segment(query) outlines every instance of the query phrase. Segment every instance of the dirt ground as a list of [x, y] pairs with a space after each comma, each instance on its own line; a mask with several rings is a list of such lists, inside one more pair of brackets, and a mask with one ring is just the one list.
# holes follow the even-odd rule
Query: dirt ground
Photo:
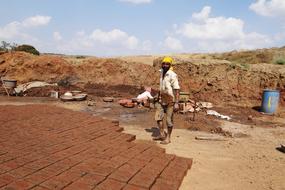
[[[254, 190], [264, 189], [285, 190], [285, 159], [284, 154], [276, 149], [280, 144], [285, 142], [285, 66], [272, 63], [274, 55], [284, 51], [284, 47], [270, 50], [259, 50], [251, 52], [231, 52], [223, 54], [172, 55], [176, 62], [175, 71], [178, 75], [182, 91], [189, 92], [192, 100], [210, 102], [214, 105], [213, 110], [233, 118], [229, 121], [206, 115], [205, 111], [199, 112], [192, 121], [193, 113], [183, 114], [175, 114], [175, 128], [172, 139], [172, 143], [164, 147], [167, 152], [194, 159], [194, 165], [184, 180], [180, 189], [209, 190], [215, 189], [219, 190], [238, 189]], [[19, 105], [32, 104], [49, 104], [83, 112], [87, 112], [107, 119], [118, 120], [127, 133], [137, 135], [137, 141], [142, 141], [160, 146], [159, 142], [153, 142], [151, 137], [157, 134], [156, 124], [153, 120], [154, 110], [146, 108], [124, 108], [116, 103], [120, 98], [132, 98], [143, 92], [144, 86], [148, 86], [158, 90], [159, 82], [159, 71], [161, 56], [143, 56], [108, 58], [86, 57], [76, 57], [53, 55], [46, 55], [36, 56], [21, 52], [9, 52], [0, 55], [0, 75], [9, 79], [16, 79], [19, 84], [34, 81], [41, 81], [59, 84], [55, 87], [33, 88], [22, 94], [23, 97], [8, 97], [0, 96], [0, 105], [13, 104]], [[280, 91], [280, 102], [278, 112], [273, 115], [264, 115], [259, 112], [263, 89], [276, 89]], [[61, 96], [65, 91], [80, 90], [86, 93], [94, 105], [89, 107], [87, 101], [77, 102], [63, 102], [49, 98], [51, 90], [57, 90]], [[219, 141], [195, 140], [196, 136], [209, 136], [213, 138], [219, 138]], [[101, 98], [110, 96], [115, 98], [115, 103], [104, 103]], [[2, 95], [6, 92], [2, 90]]]
[[[136, 135], [137, 141], [141, 141], [160, 146], [166, 149], [167, 153], [175, 154], [184, 157], [193, 158], [193, 164], [192, 168], [184, 179], [180, 189], [185, 190], [214, 190], [240, 189], [253, 190], [268, 189], [281, 190], [285, 189], [285, 183], [284, 179], [285, 173], [284, 167], [285, 163], [284, 153], [280, 152], [276, 149], [285, 139], [285, 128], [284, 109], [279, 110], [279, 115], [271, 116], [263, 115], [252, 109], [243, 107], [236, 109], [231, 109], [228, 107], [221, 107], [216, 109], [224, 114], [228, 113], [232, 115], [234, 121], [225, 121], [201, 114], [197, 118], [196, 123], [204, 119], [200, 124], [206, 128], [210, 126], [211, 122], [217, 127], [223, 129], [218, 134], [210, 130], [204, 130], [208, 132], [195, 131], [195, 124], [187, 119], [192, 115], [176, 115], [176, 127], [173, 133], [171, 144], [165, 146], [161, 145], [157, 142], [152, 141], [152, 137], [158, 132], [153, 121], [153, 111], [145, 108], [124, 108], [115, 103], [104, 103], [100, 97], [95, 98], [95, 106], [87, 106], [87, 101], [77, 102], [61, 102], [50, 98], [14, 97], [10, 98], [4, 97], [0, 97], [0, 105], [12, 104], [14, 105], [35, 104], [49, 104], [66, 108], [78, 111], [91, 113], [95, 116], [99, 116], [107, 119], [118, 120], [127, 133]], [[205, 136], [218, 137], [220, 141], [195, 140], [196, 136]], [[253, 120], [249, 120], [241, 117], [245, 112], [252, 115]], [[231, 137], [227, 134], [236, 133], [236, 128], [242, 135]]]

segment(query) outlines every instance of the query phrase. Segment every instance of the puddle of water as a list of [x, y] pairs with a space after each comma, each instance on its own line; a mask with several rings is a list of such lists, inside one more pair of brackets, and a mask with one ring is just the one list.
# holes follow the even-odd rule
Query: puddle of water
[[121, 119], [119, 120], [126, 121], [131, 121], [135, 120], [136, 116], [132, 113], [122, 113], [124, 114], [120, 114], [119, 118]]

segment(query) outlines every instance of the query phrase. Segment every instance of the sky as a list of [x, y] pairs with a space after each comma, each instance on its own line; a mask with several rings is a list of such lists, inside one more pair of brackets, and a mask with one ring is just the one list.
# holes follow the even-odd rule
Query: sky
[[89, 55], [106, 57], [111, 56], [139, 55], [185, 53], [208, 53], [255, 49], [285, 46], [285, 0], [176, 0], [50, 0], [8, 0], [1, 2], [0, 21], [0, 41], [19, 44], [31, 44], [42, 53], [57, 53], [73, 55]]

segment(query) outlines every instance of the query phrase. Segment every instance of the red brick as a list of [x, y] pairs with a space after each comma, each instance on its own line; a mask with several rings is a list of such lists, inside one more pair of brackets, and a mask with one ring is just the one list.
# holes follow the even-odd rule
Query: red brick
[[39, 184], [47, 180], [53, 176], [54, 176], [54, 174], [45, 172], [41, 170], [42, 171], [39, 171], [28, 176], [27, 176], [24, 178], [25, 180], [37, 185], [38, 184]]
[[17, 179], [13, 176], [8, 174], [3, 174], [1, 175], [0, 176], [0, 187], [2, 187], [8, 184], [13, 182], [13, 181]]
[[3, 162], [0, 166], [0, 168], [6, 171], [9, 171], [17, 168], [21, 166], [16, 162], [13, 160], [9, 160], [11, 161], [8, 161], [4, 163]]
[[72, 183], [73, 181], [69, 179], [63, 178], [65, 177], [54, 176], [56, 177], [53, 177], [41, 184], [41, 186], [45, 187], [49, 189], [62, 189], [66, 186]]
[[132, 166], [128, 164], [126, 164], [124, 165], [111, 174], [109, 177], [110, 178], [123, 182], [128, 182], [139, 170], [139, 168], [137, 167]]
[[37, 187], [33, 187], [32, 190], [50, 190], [46, 188], [41, 186], [35, 186]]
[[100, 165], [98, 166], [93, 170], [92, 171], [93, 174], [99, 174], [97, 175], [107, 176], [113, 172], [114, 170], [115, 172], [115, 168], [109, 165]]
[[133, 185], [128, 184], [122, 189], [125, 190], [148, 190], [148, 189], [140, 187]]
[[152, 176], [151, 174], [145, 173], [139, 173], [135, 175], [128, 183], [134, 185], [142, 187], [149, 189], [154, 182], [157, 176]]
[[17, 181], [16, 181], [6, 186], [4, 189], [11, 190], [9, 189], [22, 190], [27, 190], [33, 187], [34, 186], [35, 186], [34, 184], [24, 180], [19, 180]]
[[28, 168], [24, 167], [19, 167], [21, 168], [18, 168], [9, 172], [9, 174], [10, 174], [17, 178], [22, 178], [26, 176], [35, 172], [35, 170], [33, 169]]
[[126, 184], [115, 180], [109, 179], [107, 179], [101, 183], [97, 186], [96, 186], [95, 190], [119, 190], [123, 188]]
[[152, 185], [151, 190], [177, 190], [179, 188], [180, 184], [178, 183], [177, 182], [177, 181], [170, 179], [172, 178], [168, 179], [164, 179], [158, 178], [160, 179], [157, 179], [153, 186]]
[[93, 174], [88, 174], [78, 179], [77, 181], [81, 183], [93, 186], [95, 186], [102, 182], [104, 179], [105, 181], [105, 177], [99, 175]]
[[63, 189], [65, 190], [93, 190], [91, 189], [95, 187], [94, 186], [83, 183], [76, 181], [77, 182], [73, 182], [73, 183], [68, 185], [68, 186]]

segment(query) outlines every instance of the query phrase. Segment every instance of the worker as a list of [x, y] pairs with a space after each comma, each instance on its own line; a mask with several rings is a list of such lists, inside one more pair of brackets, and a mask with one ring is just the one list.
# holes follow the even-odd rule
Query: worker
[[[153, 138], [153, 140], [161, 140], [161, 144], [167, 144], [171, 142], [171, 135], [173, 127], [173, 114], [174, 112], [179, 110], [179, 104], [178, 106], [179, 96], [179, 92], [180, 88], [177, 75], [173, 70], [174, 63], [172, 58], [170, 57], [164, 57], [161, 63], [160, 76], [160, 88], [158, 101], [156, 103], [156, 108], [155, 119], [157, 123], [159, 130], [159, 136]], [[164, 117], [166, 120], [167, 130], [167, 134], [164, 129], [165, 128], [163, 122], [163, 121]]]

